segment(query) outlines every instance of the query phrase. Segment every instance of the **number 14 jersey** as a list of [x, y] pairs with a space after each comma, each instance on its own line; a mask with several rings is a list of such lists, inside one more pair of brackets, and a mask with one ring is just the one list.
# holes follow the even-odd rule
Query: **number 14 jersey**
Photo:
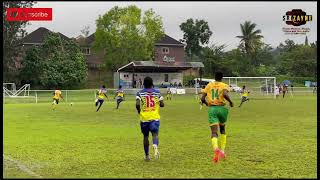
[[211, 106], [215, 105], [217, 106], [221, 106], [225, 105], [226, 101], [224, 97], [223, 96], [223, 91], [225, 88], [228, 92], [229, 90], [229, 86], [226, 84], [222, 82], [220, 82], [214, 81], [216, 82], [211, 82], [208, 84], [207, 85], [204, 90], [204, 93], [207, 93], [207, 103]]
[[136, 93], [136, 99], [139, 99], [141, 103], [140, 120], [143, 122], [155, 120], [160, 120], [160, 116], [159, 112], [160, 106], [160, 101], [164, 99], [163, 98], [160, 93], [160, 91], [153, 88], [149, 88], [151, 89], [144, 89]]

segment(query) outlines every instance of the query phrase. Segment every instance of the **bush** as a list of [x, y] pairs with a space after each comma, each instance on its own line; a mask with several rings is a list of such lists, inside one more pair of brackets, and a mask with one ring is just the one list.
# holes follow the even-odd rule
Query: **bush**
[[285, 80], [289, 80], [292, 84], [294, 86], [304, 86], [305, 82], [306, 81], [310, 81], [315, 82], [318, 80], [314, 77], [293, 77], [284, 75], [280, 75], [276, 77], [277, 79], [277, 83], [281, 83]]

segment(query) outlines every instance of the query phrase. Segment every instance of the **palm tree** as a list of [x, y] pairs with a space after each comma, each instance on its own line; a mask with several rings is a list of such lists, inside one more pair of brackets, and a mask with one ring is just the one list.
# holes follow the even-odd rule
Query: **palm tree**
[[252, 60], [254, 61], [257, 48], [258, 49], [263, 44], [261, 40], [263, 37], [261, 34], [261, 30], [257, 29], [258, 30], [255, 30], [256, 26], [256, 24], [251, 22], [252, 21], [246, 21], [242, 24], [240, 24], [242, 35], [240, 36], [236, 36], [236, 37], [241, 39], [240, 42], [240, 47], [244, 48], [244, 52], [245, 51], [247, 55], [251, 56]]

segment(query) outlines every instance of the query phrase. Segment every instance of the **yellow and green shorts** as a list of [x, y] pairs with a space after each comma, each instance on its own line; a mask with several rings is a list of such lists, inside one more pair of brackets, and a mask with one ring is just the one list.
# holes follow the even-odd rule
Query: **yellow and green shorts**
[[224, 106], [210, 106], [208, 112], [208, 119], [210, 126], [212, 125], [219, 124], [223, 124], [227, 121], [228, 113], [229, 110]]

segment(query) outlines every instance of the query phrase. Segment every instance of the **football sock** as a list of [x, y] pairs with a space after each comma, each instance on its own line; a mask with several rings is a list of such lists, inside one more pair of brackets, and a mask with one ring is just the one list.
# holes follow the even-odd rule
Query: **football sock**
[[224, 152], [226, 144], [226, 134], [221, 134], [220, 141], [221, 141], [221, 145], [220, 149]]
[[153, 139], [153, 144], [157, 145], [158, 147], [158, 137], [154, 138]]
[[212, 137], [211, 141], [212, 139], [212, 145], [214, 150], [216, 150], [218, 147], [218, 138], [216, 137]]
[[149, 154], [149, 145], [144, 145], [144, 151], [146, 156], [150, 155]]

